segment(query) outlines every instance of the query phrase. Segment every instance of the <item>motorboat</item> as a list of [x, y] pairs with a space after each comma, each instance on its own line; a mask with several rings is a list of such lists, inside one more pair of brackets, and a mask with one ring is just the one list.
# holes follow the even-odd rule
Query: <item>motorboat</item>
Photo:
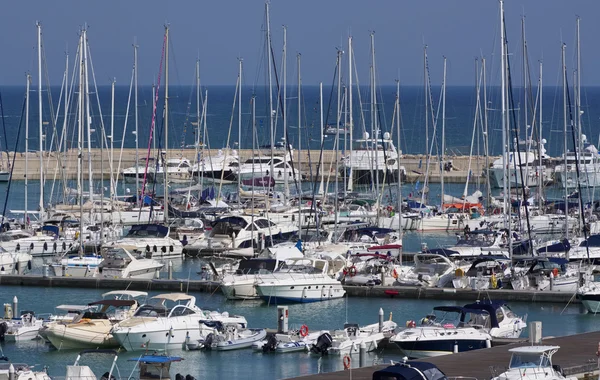
[[170, 373], [172, 363], [183, 361], [183, 357], [172, 356], [157, 354], [147, 354], [139, 357], [138, 358], [128, 359], [129, 362], [137, 362], [139, 370], [139, 380], [153, 380], [157, 379], [164, 380], [180, 379], [192, 380], [196, 380], [194, 376], [188, 375], [184, 376], [178, 373], [174, 378]]
[[600, 312], [600, 282], [587, 282], [577, 290], [577, 297], [581, 302], [590, 314], [591, 313], [596, 314]]
[[201, 323], [200, 329], [202, 330], [203, 337], [196, 342], [187, 343], [187, 349], [194, 350], [203, 348], [221, 351], [227, 351], [239, 349], [250, 348], [256, 342], [264, 340], [267, 334], [265, 329], [239, 329], [237, 324], [224, 324], [218, 321], [205, 321]]
[[186, 246], [186, 253], [194, 250], [198, 251], [200, 256], [221, 255], [226, 255], [238, 257], [254, 257], [254, 248], [258, 248], [271, 246], [279, 242], [287, 240], [297, 233], [298, 229], [297, 223], [289, 223], [277, 224], [264, 217], [257, 217], [246, 215], [233, 215], [220, 218], [212, 222], [212, 228], [206, 238], [198, 243]]
[[231, 183], [236, 181], [236, 176], [235, 172], [239, 165], [239, 158], [238, 153], [235, 149], [230, 152], [229, 148], [223, 151], [220, 148], [216, 155], [211, 155], [201, 158], [199, 162], [193, 165], [190, 170], [194, 178], [197, 182], [201, 182], [202, 179], [220, 183]]
[[139, 224], [131, 226], [126, 236], [120, 239], [104, 244], [104, 246], [113, 247], [131, 247], [138, 252], [144, 252], [146, 258], [160, 259], [171, 258], [182, 258], [183, 246], [180, 241], [170, 237], [170, 228], [159, 224]]
[[563, 372], [561, 367], [552, 363], [552, 357], [558, 350], [560, 346], [533, 345], [531, 346], [525, 346], [509, 349], [511, 356], [509, 367], [506, 371], [496, 376], [492, 377], [492, 380], [538, 380], [542, 379], [549, 380], [576, 380], [578, 377], [566, 377]]
[[372, 378], [374, 380], [407, 379], [430, 380], [446, 380], [447, 378], [445, 374], [434, 364], [428, 362], [410, 361], [406, 361], [398, 363], [392, 363], [392, 365], [374, 372]]
[[270, 274], [256, 275], [256, 290], [260, 298], [269, 303], [314, 302], [341, 298], [346, 294], [340, 281], [333, 277], [343, 268], [345, 262], [336, 260], [309, 258], [288, 259], [277, 271]]
[[30, 253], [24, 252], [9, 252], [4, 249], [0, 247], [0, 274], [23, 274], [29, 270], [31, 270], [33, 257]]
[[164, 263], [160, 262], [156, 260], [133, 254], [128, 250], [124, 248], [113, 248], [107, 250], [104, 254], [104, 260], [98, 266], [98, 273], [97, 277], [102, 278], [133, 278], [152, 279], [156, 277], [156, 273], [164, 267]]
[[166, 174], [170, 183], [190, 183], [193, 174], [190, 171], [191, 166], [190, 161], [182, 157], [180, 158], [170, 158], [162, 161], [162, 165], [158, 165], [154, 170], [155, 176], [155, 181], [159, 183], [163, 183], [165, 179], [165, 174]]
[[343, 330], [336, 330], [332, 335], [332, 344], [328, 351], [329, 354], [340, 355], [349, 355], [359, 353], [360, 346], [364, 343], [367, 352], [375, 351], [380, 343], [383, 339], [392, 335], [397, 326], [396, 322], [390, 321], [384, 321], [381, 330], [379, 324], [374, 324], [362, 327], [359, 327], [358, 324], [345, 324]]
[[460, 268], [446, 256], [430, 253], [420, 253], [414, 255], [414, 266], [408, 270], [397, 274], [396, 278], [395, 285], [406, 286], [441, 287], [445, 287], [450, 284], [455, 274], [455, 271]]
[[43, 319], [36, 318], [34, 311], [22, 311], [20, 318], [14, 318], [2, 323], [6, 323], [7, 327], [4, 337], [5, 341], [10, 342], [16, 342], [32, 340], [36, 339], [40, 330], [44, 323]]
[[[526, 326], [524, 320], [514, 314], [503, 301], [499, 301], [471, 303], [463, 307], [457, 306], [440, 306], [434, 308], [434, 313], [422, 318], [419, 326], [413, 321], [408, 321], [406, 329], [389, 339], [394, 343], [410, 358], [430, 357], [461, 352], [489, 347], [493, 338], [512, 338], [519, 337], [522, 331]], [[442, 312], [442, 317], [438, 318], [436, 312]]]
[[90, 367], [86, 365], [81, 365], [80, 363], [82, 356], [90, 354], [90, 355], [105, 354], [114, 356], [110, 369], [101, 378], [109, 379], [116, 378], [113, 374], [115, 369], [118, 357], [117, 351], [106, 349], [90, 349], [79, 352], [73, 365], [66, 365], [66, 374], [65, 379], [69, 380], [72, 379], [86, 379], [93, 380], [98, 378]]
[[456, 269], [455, 273], [455, 277], [452, 281], [452, 284], [455, 289], [464, 289], [469, 287], [475, 290], [484, 290], [498, 288], [502, 287], [502, 279], [506, 276], [510, 275], [510, 260], [503, 257], [493, 257], [485, 256], [474, 261], [466, 272], [460, 268]]
[[232, 168], [236, 176], [243, 180], [253, 179], [257, 177], [272, 177], [276, 184], [284, 184], [286, 181], [291, 184], [300, 180], [298, 169], [294, 169], [292, 163], [292, 155], [289, 153], [282, 154], [278, 152], [278, 154], [254, 156], [241, 163], [238, 168]]
[[510, 187], [533, 187], [542, 186], [552, 181], [553, 177], [553, 173], [551, 168], [550, 157], [546, 153], [544, 146], [546, 140], [542, 139], [541, 144], [531, 140], [519, 142], [521, 151], [519, 153], [515, 152], [509, 152], [493, 162], [488, 170], [491, 186], [497, 188], [503, 188], [505, 181], [505, 172], [508, 168], [508, 176]]
[[102, 256], [94, 253], [89, 253], [87, 254], [66, 254], [57, 262], [50, 264], [54, 276], [75, 277], [98, 277], [98, 268], [100, 264], [104, 259]]
[[60, 350], [65, 349], [106, 348], [115, 348], [119, 346], [118, 342], [113, 338], [111, 331], [114, 324], [132, 316], [139, 306], [138, 298], [147, 296], [147, 292], [127, 291], [113, 291], [103, 294], [104, 299], [87, 304], [95, 311], [88, 310], [79, 318], [69, 323], [55, 322], [48, 325], [44, 334], [46, 339], [55, 347]]
[[382, 138], [379, 136], [370, 137], [369, 133], [365, 132], [363, 138], [353, 141], [353, 148], [348, 155], [344, 156], [338, 169], [342, 177], [352, 184], [368, 184], [390, 182], [394, 183], [406, 179], [406, 169], [399, 164], [401, 153], [396, 148], [389, 132], [385, 132]]
[[68, 244], [72, 245], [73, 241], [59, 236], [59, 227], [51, 225], [45, 225], [38, 231], [32, 231], [21, 229], [14, 229], [5, 231], [0, 233], [0, 248], [2, 248], [7, 252], [28, 253], [34, 256], [40, 256], [53, 255], [57, 253], [65, 252]]
[[239, 265], [235, 273], [226, 275], [221, 278], [220, 288], [227, 299], [234, 300], [258, 299], [259, 297], [255, 289], [256, 275], [270, 273], [278, 269], [284, 263], [275, 259], [254, 258], [250, 259], [240, 260]]
[[149, 302], [138, 309], [133, 317], [118, 323], [113, 327], [112, 334], [119, 344], [129, 351], [152, 350], [183, 349], [187, 342], [193, 342], [201, 339], [200, 323], [204, 321], [218, 321], [225, 324], [235, 324], [242, 328], [246, 328], [247, 322], [243, 316], [231, 316], [226, 312], [205, 311], [196, 306], [196, 297], [181, 293], [159, 294], [151, 298]]
[[34, 371], [33, 368], [23, 363], [13, 363], [8, 361], [5, 363], [0, 363], [0, 380], [52, 380], [48, 374], [45, 370], [41, 371]]
[[586, 135], [581, 135], [581, 142], [583, 145], [583, 151], [575, 150], [577, 151], [569, 151], [565, 152], [559, 161], [563, 163], [554, 167], [554, 174], [557, 181], [562, 187], [572, 188], [583, 187], [594, 187], [600, 185], [600, 156], [596, 147], [588, 142]]
[[[532, 260], [522, 260], [514, 265], [517, 266], [524, 266], [529, 269], [517, 272], [510, 279], [510, 283], [513, 289], [518, 290], [539, 290], [537, 291], [550, 290], [575, 294], [580, 285], [580, 276], [581, 270], [578, 266], [569, 264], [567, 259], [551, 257], [549, 258], [536, 258]], [[584, 273], [584, 277], [591, 277], [591, 273]]]
[[273, 352], [280, 353], [284, 353], [304, 351], [308, 350], [312, 345], [316, 343], [317, 339], [322, 335], [330, 332], [325, 330], [321, 330], [310, 332], [307, 325], [303, 325], [298, 329], [291, 330], [287, 333], [279, 333], [272, 335], [266, 340], [258, 341], [253, 344], [252, 347], [255, 351], [260, 351], [264, 353]]
[[147, 163], [146, 160], [141, 161], [136, 165], [123, 169], [121, 173], [124, 183], [130, 184], [135, 183], [138, 181], [142, 184], [145, 179], [148, 182], [154, 182], [155, 178], [155, 166], [153, 158], [149, 158]]

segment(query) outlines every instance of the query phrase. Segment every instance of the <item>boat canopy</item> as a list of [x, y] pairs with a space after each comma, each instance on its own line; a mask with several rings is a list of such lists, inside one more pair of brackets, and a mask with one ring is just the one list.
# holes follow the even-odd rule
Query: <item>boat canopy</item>
[[152, 297], [152, 299], [163, 299], [175, 302], [179, 301], [195, 299], [194, 298], [193, 296], [181, 293], [169, 293], [167, 294], [163, 294]]
[[391, 379], [402, 380], [446, 380], [447, 378], [443, 372], [432, 363], [412, 361], [413, 362], [399, 363], [374, 372], [372, 378], [374, 380], [387, 380]]
[[213, 222], [212, 225], [213, 227], [218, 224], [225, 223], [241, 226], [239, 227], [244, 228], [248, 225], [248, 223], [245, 219], [240, 217], [230, 216], [231, 217], [227, 217], [219, 219]]
[[90, 306], [101, 305], [118, 307], [131, 306], [136, 304], [136, 301], [132, 300], [131, 300], [106, 299], [108, 300], [102, 300], [93, 302], [88, 304]]
[[131, 237], [160, 237], [160, 238], [168, 236], [169, 231], [168, 227], [157, 224], [144, 224], [140, 225], [133, 225], [126, 236]]
[[115, 297], [123, 296], [127, 296], [133, 298], [140, 297], [144, 297], [148, 295], [148, 293], [146, 292], [141, 291], [123, 290], [116, 290], [114, 291], [110, 291], [102, 295], [103, 297], [112, 296], [117, 296]]

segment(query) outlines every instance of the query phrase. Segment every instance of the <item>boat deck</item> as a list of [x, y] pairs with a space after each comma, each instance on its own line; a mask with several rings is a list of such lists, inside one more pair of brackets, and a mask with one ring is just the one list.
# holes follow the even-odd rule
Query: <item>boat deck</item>
[[[516, 343], [474, 351], [425, 359], [421, 359], [437, 365], [448, 377], [464, 377], [481, 379], [488, 379], [505, 371], [511, 356], [507, 349], [527, 345], [522, 343]], [[543, 344], [560, 346], [559, 350], [553, 357], [553, 364], [561, 366], [566, 376], [576, 376], [580, 377], [598, 370], [598, 358], [596, 354], [600, 340], [600, 331], [560, 337], [543, 339]], [[300, 377], [297, 379], [308, 380], [366, 379], [372, 379], [372, 373], [378, 369], [386, 367], [386, 365], [379, 365], [343, 371]]]

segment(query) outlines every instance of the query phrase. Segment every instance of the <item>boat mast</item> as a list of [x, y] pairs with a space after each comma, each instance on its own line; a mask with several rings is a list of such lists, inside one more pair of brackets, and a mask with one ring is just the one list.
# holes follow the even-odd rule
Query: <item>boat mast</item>
[[[561, 62], [562, 68], [563, 90], [563, 111], [564, 145], [564, 179], [563, 183], [565, 192], [565, 236], [568, 240], [569, 235], [568, 220], [569, 209], [568, 200], [569, 200], [568, 195], [567, 159], [568, 155], [567, 134], [567, 82], [566, 59], [565, 57], [566, 45], [567, 44], [563, 43], [561, 49]], [[575, 151], [575, 158], [577, 161], [577, 152]]]
[[85, 119], [87, 128], [87, 142], [88, 164], [88, 184], [89, 200], [93, 202], [93, 187], [92, 164], [91, 141], [91, 118], [89, 92], [88, 63], [87, 30], [84, 30], [83, 35], [84, 33], [83, 44], [84, 66], [85, 74], [84, 78], [85, 92], [85, 103], [86, 107], [85, 112], [86, 116]]
[[[323, 148], [324, 134], [324, 127], [323, 104], [323, 84], [321, 81], [319, 84], [319, 94], [320, 116], [320, 132], [321, 152]], [[321, 176], [319, 193], [325, 198], [324, 179], [324, 171], [322, 168], [320, 171]], [[318, 164], [322, 166], [322, 161]], [[315, 211], [318, 212], [318, 210]]]
[[[339, 126], [340, 122], [341, 96], [341, 72], [340, 67], [342, 51], [339, 48], [337, 51], [337, 71], [338, 75], [337, 80], [337, 100], [336, 121], [337, 129], [336, 127], [335, 142], [335, 167], [338, 168], [339, 166]], [[335, 223], [336, 229], [339, 222], [339, 189], [338, 178], [339, 172], [336, 168], [335, 188], [335, 192], [334, 196], [335, 202]]]
[[543, 114], [542, 110], [543, 102], [543, 63], [541, 60], [539, 63], [539, 129], [538, 155], [539, 163], [539, 170], [538, 197], [540, 210], [543, 206], [544, 175], [545, 173], [542, 166], [543, 164], [542, 140], [543, 124]]
[[43, 148], [44, 134], [43, 136], [42, 91], [42, 56], [41, 52], [42, 48], [42, 37], [41, 22], [36, 23], [38, 38], [38, 110], [39, 132], [39, 144], [40, 176], [40, 185], [39, 214], [40, 220], [44, 220], [44, 191]]
[[[113, 153], [114, 147], [114, 110], [115, 88], [115, 84], [116, 80], [114, 77], [111, 83], [111, 126], [110, 139], [111, 143], [110, 148], [110, 160], [109, 158], [110, 166], [110, 193], [111, 211], [113, 208], [114, 204], [113, 200], [115, 195], [115, 183], [113, 174], [114, 172], [113, 166], [114, 152]], [[137, 153], [136, 155], [136, 164], [137, 162]], [[101, 169], [102, 174], [103, 176], [103, 172]], [[136, 139], [137, 141], [137, 134]], [[137, 195], [137, 188], [136, 193]], [[137, 178], [137, 172], [136, 175]]]
[[[442, 130], [441, 153], [441, 167], [440, 165], [441, 173], [440, 179], [441, 181], [441, 208], [443, 211], [444, 199], [444, 176], [445, 166], [444, 168], [445, 160], [445, 124], [446, 116], [445, 118], [446, 104], [446, 75], [447, 59], [444, 55], [443, 60], [443, 74], [442, 97]], [[463, 208], [463, 214], [464, 212], [464, 206]]]
[[[349, 127], [350, 152], [347, 158], [348, 162], [352, 163], [353, 149], [353, 91], [352, 87], [353, 81], [353, 70], [352, 63], [353, 59], [352, 40], [352, 36], [348, 36], [348, 51], [349, 79], [348, 77], [349, 83], [349, 126], [346, 127], [347, 130]], [[348, 192], [353, 192], [353, 181], [352, 168], [348, 179], [347, 188]], [[323, 129], [323, 126], [320, 127]]]
[[166, 44], [165, 42], [165, 118], [164, 116], [165, 141], [164, 145], [165, 149], [165, 157], [163, 161], [164, 189], [164, 218], [165, 224], [168, 224], [168, 167], [167, 163], [168, 141], [168, 125], [169, 111], [168, 107], [169, 97], [169, 72], [168, 68], [169, 62], [169, 27], [167, 24], [165, 27]]
[[270, 152], [270, 167], [269, 171], [272, 178], [275, 178], [274, 173], [274, 153], [274, 118], [272, 86], [272, 79], [271, 40], [270, 24], [269, 3], [268, 1], [265, 2], [266, 18], [266, 36], [267, 50], [266, 54], [268, 63], [268, 71], [269, 105], [270, 138], [270, 143], [271, 147]]
[[[241, 151], [242, 129], [242, 79], [243, 59], [238, 57], [239, 68], [238, 77], [239, 94], [238, 99], [238, 169], [241, 163], [240, 156]], [[238, 173], [237, 178], [238, 192], [241, 188], [241, 173]], [[238, 195], [238, 204], [241, 209], [241, 196]], [[253, 131], [252, 134], [253, 137]]]
[[[283, 44], [282, 59], [283, 91], [283, 100], [282, 104], [283, 114], [283, 130], [284, 150], [286, 153], [288, 148], [287, 129], [287, 28], [284, 24], [283, 29]], [[284, 155], [284, 195], [286, 203], [289, 199], [289, 194], [288, 171], [287, 167], [288, 163], [285, 159], [286, 155]], [[300, 149], [297, 154], [300, 155]], [[300, 158], [298, 157], [298, 163]]]
[[[302, 201], [302, 184], [301, 165], [300, 161], [301, 155], [301, 139], [302, 131], [301, 124], [302, 120], [301, 115], [302, 114], [301, 109], [301, 55], [299, 52], [297, 55], [298, 77], [297, 101], [298, 115], [298, 162], [298, 178], [300, 183], [298, 191], [299, 191], [298, 206], [298, 237], [301, 238], [302, 234], [302, 213], [301, 209]], [[321, 128], [321, 135], [323, 132]], [[287, 141], [286, 143], [286, 150], [287, 148]]]
[[136, 205], [140, 206], [140, 202], [142, 198], [140, 193], [139, 178], [139, 147], [138, 132], [139, 134], [138, 125], [138, 110], [139, 106], [138, 101], [138, 46], [134, 39], [134, 100], [135, 106], [134, 110], [135, 124], [135, 149], [136, 185]]
[[376, 80], [375, 53], [375, 47], [374, 32], [371, 32], [371, 59], [372, 71], [371, 69], [372, 79], [371, 87], [372, 95], [372, 134], [371, 138], [373, 142], [371, 151], [372, 155], [371, 166], [372, 164], [372, 170], [375, 170], [375, 182], [376, 194], [380, 194], [379, 187], [379, 172], [378, 163], [379, 153], [377, 145], [378, 145], [379, 134], [377, 116], [377, 103]]
[[26, 87], [26, 106], [25, 129], [25, 164], [24, 187], [24, 220], [25, 228], [29, 228], [28, 215], [28, 177], [29, 137], [29, 97], [30, 89], [31, 75], [27, 73], [26, 80], [27, 80]]
[[[508, 184], [509, 178], [507, 174], [509, 166], [508, 141], [507, 128], [506, 101], [506, 81], [505, 52], [504, 18], [504, 1], [500, 0], [500, 32], [501, 64], [501, 103], [502, 125], [503, 159], [504, 164], [503, 167], [503, 188], [504, 228], [508, 228], [510, 224], [511, 208], [509, 204]], [[512, 252], [510, 252], [511, 258], [512, 256]], [[508, 236], [509, 240], [512, 237]]]
[[[397, 175], [398, 181], [397, 204], [398, 225], [400, 244], [402, 241], [403, 236], [402, 213], [402, 174], [400, 168], [399, 159], [400, 161], [400, 155], [398, 155], [398, 171]], [[400, 104], [399, 100], [400, 92], [400, 82], [398, 79], [396, 82], [396, 102], [395, 106], [396, 110], [397, 144], [397, 151], [400, 151], [401, 138], [400, 125], [401, 127], [400, 118]]]
[[79, 55], [80, 62], [79, 67], [79, 91], [78, 118], [79, 116], [78, 125], [78, 192], [77, 190], [80, 215], [79, 232], [79, 255], [83, 256], [82, 234], [83, 236], [83, 174], [82, 176], [83, 168], [83, 144], [84, 122], [84, 103], [85, 99], [84, 92], [84, 84], [85, 72], [84, 57], [83, 50], [84, 52], [85, 29], [82, 29], [80, 38]]
[[[429, 111], [429, 93], [428, 95], [429, 88], [428, 83], [429, 83], [428, 79], [427, 60], [427, 45], [423, 46], [424, 60], [423, 59], [424, 67], [424, 82], [425, 110], [425, 138], [426, 146], [425, 153], [428, 161], [429, 153], [429, 115], [428, 117]], [[429, 175], [428, 171], [426, 174], [426, 182]], [[424, 182], [424, 186], [428, 185]]]
[[576, 24], [577, 28], [576, 35], [576, 49], [577, 47], [576, 56], [577, 65], [576, 86], [576, 95], [575, 99], [576, 105], [575, 109], [576, 115], [575, 122], [577, 123], [579, 154], [583, 154], [582, 128], [581, 117], [582, 113], [581, 108], [581, 61], [580, 36], [580, 19], [579, 15], [576, 19]]
[[486, 196], [487, 206], [490, 207], [491, 203], [491, 189], [489, 175], [489, 146], [488, 123], [488, 109], [487, 98], [486, 65], [486, 61], [485, 57], [482, 57], [482, 64], [483, 86], [483, 95], [484, 105], [483, 109], [484, 123], [484, 139], [485, 161], [485, 167], [488, 168], [488, 175], [486, 175]]

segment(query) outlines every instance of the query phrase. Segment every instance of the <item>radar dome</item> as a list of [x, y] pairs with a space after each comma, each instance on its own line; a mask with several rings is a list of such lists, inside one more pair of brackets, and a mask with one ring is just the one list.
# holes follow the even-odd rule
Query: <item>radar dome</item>
[[365, 140], [368, 139], [370, 138], [368, 137], [370, 137], [368, 132], [365, 132], [364, 135], [363, 134]]
[[390, 134], [389, 132], [385, 132], [384, 134], [384, 138], [385, 140], [389, 140], [390, 138]]

